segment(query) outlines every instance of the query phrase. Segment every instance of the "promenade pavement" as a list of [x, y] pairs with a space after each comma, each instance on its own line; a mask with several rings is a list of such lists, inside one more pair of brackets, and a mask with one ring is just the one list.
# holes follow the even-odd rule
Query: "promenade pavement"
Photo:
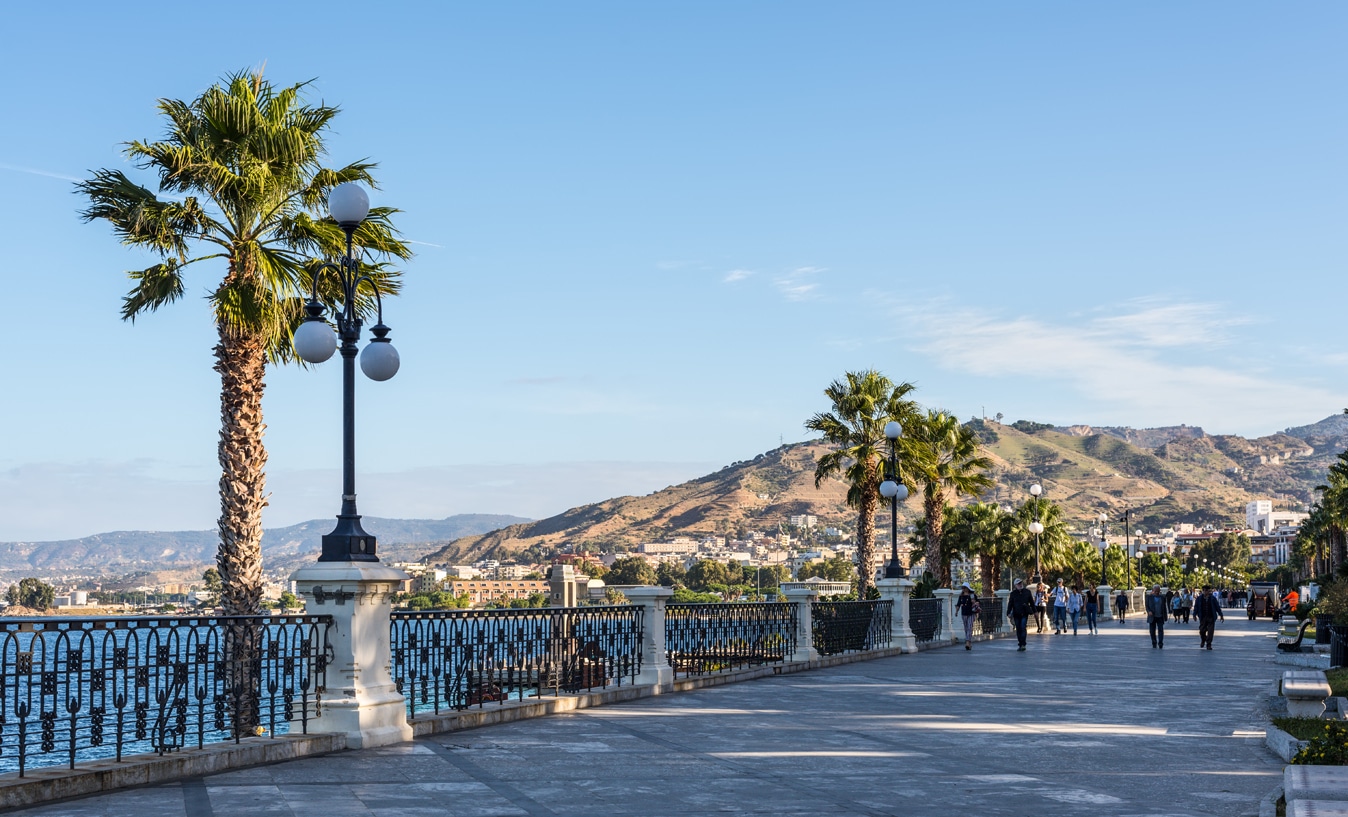
[[1027, 652], [1016, 652], [1014, 638], [864, 662], [432, 737], [399, 746], [334, 754], [9, 812], [34, 817], [223, 817], [227, 815], [541, 817], [584, 815], [685, 816], [735, 814], [808, 815], [1092, 815], [1256, 815], [1260, 798], [1280, 784], [1282, 763], [1263, 747], [1264, 699], [1282, 668], [1272, 662], [1274, 624], [1248, 621], [1238, 612], [1218, 627], [1215, 651], [1199, 650], [1195, 624], [1170, 626], [1164, 650], [1152, 649], [1141, 618], [1103, 623], [1100, 635], [1031, 635]]

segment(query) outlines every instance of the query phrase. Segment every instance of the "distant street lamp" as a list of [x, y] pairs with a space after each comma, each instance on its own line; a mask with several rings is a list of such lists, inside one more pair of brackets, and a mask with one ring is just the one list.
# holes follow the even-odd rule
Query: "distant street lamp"
[[1160, 560], [1162, 567], [1162, 575], [1164, 580], [1167, 585], [1169, 584], [1168, 579], [1168, 573], [1167, 569], [1168, 561], [1168, 557], [1162, 556]]
[[1098, 546], [1101, 556], [1101, 563], [1100, 586], [1107, 585], [1106, 572], [1106, 561], [1107, 541], [1101, 536], [1099, 540]]
[[1145, 580], [1143, 576], [1142, 560], [1145, 555], [1145, 552], [1139, 544], [1139, 549], [1134, 553], [1138, 560], [1139, 585], [1145, 586]]
[[1033, 498], [1034, 504], [1034, 519], [1029, 526], [1029, 531], [1035, 535], [1035, 576], [1033, 581], [1037, 584], [1042, 582], [1042, 573], [1040, 557], [1040, 536], [1045, 528], [1040, 521], [1039, 507], [1038, 502], [1043, 490], [1041, 484], [1035, 483], [1030, 486], [1029, 491]]
[[886, 477], [880, 487], [881, 496], [891, 500], [891, 558], [886, 567], [885, 579], [901, 579], [906, 577], [905, 568], [899, 560], [897, 542], [897, 508], [899, 502], [906, 499], [909, 493], [907, 487], [900, 481], [897, 459], [897, 441], [902, 433], [901, 425], [895, 421], [889, 421], [885, 428], [885, 435], [888, 440], [890, 453]]
[[[337, 263], [325, 263], [314, 272], [311, 296], [305, 307], [306, 319], [294, 332], [293, 345], [298, 356], [306, 362], [317, 364], [330, 358], [341, 340], [340, 352], [343, 360], [343, 485], [341, 509], [337, 525], [331, 533], [322, 537], [322, 552], [317, 561], [355, 561], [378, 562], [375, 537], [362, 529], [356, 504], [354, 454], [355, 440], [354, 409], [354, 367], [362, 321], [357, 301], [359, 292], [365, 287], [376, 296], [377, 322], [371, 329], [373, 337], [360, 355], [362, 371], [373, 380], [384, 381], [394, 376], [400, 367], [399, 355], [387, 338], [390, 329], [382, 323], [382, 304], [378, 287], [370, 276], [361, 274], [359, 259], [353, 251], [353, 235], [369, 213], [369, 198], [360, 186], [349, 182], [335, 186], [328, 196], [329, 212], [346, 235], [346, 252]], [[339, 311], [334, 314], [336, 334], [324, 318], [324, 308], [319, 299], [319, 281], [324, 273], [333, 273], [341, 290]]]

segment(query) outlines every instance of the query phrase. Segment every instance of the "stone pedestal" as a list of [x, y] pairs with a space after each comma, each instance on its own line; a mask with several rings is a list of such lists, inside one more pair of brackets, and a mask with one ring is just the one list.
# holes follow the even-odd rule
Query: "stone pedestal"
[[890, 646], [897, 647], [906, 653], [917, 651], [917, 643], [909, 624], [909, 602], [915, 583], [906, 579], [882, 579], [875, 583], [882, 599], [892, 602]]
[[577, 588], [576, 575], [573, 567], [568, 564], [558, 564], [551, 567], [549, 573], [549, 606], [556, 608], [573, 607], [577, 606]]
[[1007, 611], [1009, 595], [1012, 592], [1008, 589], [1001, 589], [993, 591], [1002, 612], [1001, 622], [997, 632], [1000, 634], [1010, 634], [1014, 632], [1014, 622], [1011, 616]]
[[1101, 585], [1096, 589], [1099, 595], [1101, 608], [1097, 614], [1098, 621], [1111, 621], [1113, 618], [1113, 594], [1112, 589], [1107, 585]]
[[654, 586], [626, 587], [623, 592], [631, 603], [643, 607], [642, 668], [635, 680], [635, 684], [646, 684], [664, 688], [669, 687], [673, 681], [673, 671], [668, 662], [665, 634], [665, 607], [673, 592], [672, 588]]
[[816, 660], [820, 657], [813, 644], [812, 604], [820, 597], [813, 589], [801, 587], [783, 588], [783, 590], [788, 602], [796, 603], [797, 638], [795, 648], [789, 657], [790, 661], [809, 661]]
[[942, 588], [933, 590], [933, 595], [942, 601], [942, 619], [941, 630], [937, 637], [940, 640], [949, 641], [953, 643], [962, 640], [962, 625], [957, 619], [954, 602], [957, 594], [955, 590], [948, 588]]
[[297, 587], [297, 593], [306, 600], [307, 613], [333, 615], [334, 623], [328, 634], [334, 657], [327, 669], [321, 716], [309, 722], [309, 731], [345, 734], [347, 748], [357, 749], [413, 740], [412, 730], [406, 719], [405, 701], [391, 679], [390, 614], [392, 597], [408, 577], [404, 572], [373, 562], [319, 562], [296, 571], [291, 577]]

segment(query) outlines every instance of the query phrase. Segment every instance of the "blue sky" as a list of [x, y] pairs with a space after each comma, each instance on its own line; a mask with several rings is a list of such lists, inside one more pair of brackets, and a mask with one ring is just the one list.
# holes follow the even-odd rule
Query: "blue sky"
[[[183, 302], [130, 325], [117, 318], [127, 270], [147, 265], [99, 224], [80, 224], [70, 181], [97, 167], [125, 167], [119, 144], [160, 135], [156, 98], [190, 99], [224, 74], [262, 64], [277, 84], [314, 79], [309, 98], [342, 106], [330, 143], [333, 164], [370, 156], [380, 163], [378, 202], [404, 209], [399, 223], [419, 253], [407, 267], [405, 294], [385, 308], [404, 367], [392, 382], [358, 384], [358, 484], [362, 513], [416, 518], [485, 511], [539, 517], [618, 494], [649, 492], [806, 436], [802, 422], [825, 405], [821, 389], [845, 371], [871, 367], [915, 384], [925, 405], [1058, 423], [1202, 426], [1211, 432], [1260, 435], [1320, 419], [1348, 405], [1348, 349], [1340, 339], [1344, 284], [1348, 55], [1341, 46], [1348, 9], [1337, 3], [625, 3], [239, 4], [139, 16], [101, 4], [26, 6], [8, 11], [0, 59], [6, 127], [0, 130], [0, 225], [8, 339], [0, 417], [0, 540], [66, 538], [112, 529], [202, 529], [214, 526], [218, 395], [204, 295], [220, 270], [198, 272]], [[265, 398], [272, 527], [336, 513], [339, 488], [339, 369], [271, 371]]]

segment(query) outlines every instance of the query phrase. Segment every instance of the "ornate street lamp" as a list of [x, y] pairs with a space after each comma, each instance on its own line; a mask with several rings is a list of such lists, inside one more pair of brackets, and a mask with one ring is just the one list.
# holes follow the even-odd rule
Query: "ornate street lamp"
[[897, 544], [897, 511], [898, 503], [906, 499], [909, 493], [907, 487], [900, 481], [897, 459], [897, 441], [902, 433], [901, 425], [895, 421], [889, 421], [885, 428], [885, 434], [889, 444], [890, 455], [885, 479], [880, 486], [881, 495], [891, 500], [891, 558], [885, 569], [885, 579], [905, 579], [906, 571], [899, 559]]
[[1101, 536], [1097, 546], [1101, 554], [1101, 563], [1100, 586], [1107, 585], [1106, 570], [1106, 561], [1107, 541]]
[[1031, 533], [1035, 534], [1035, 574], [1033, 581], [1037, 584], [1042, 582], [1042, 573], [1040, 557], [1040, 536], [1045, 529], [1039, 518], [1039, 498], [1043, 492], [1042, 486], [1037, 483], [1030, 486], [1029, 491], [1033, 498], [1035, 519], [1028, 526]]
[[1168, 573], [1167, 569], [1168, 561], [1168, 557], [1162, 556], [1160, 560], [1162, 567], [1162, 573], [1163, 579], [1167, 585], [1169, 585], [1168, 578]]
[[1137, 551], [1133, 554], [1137, 557], [1138, 561], [1139, 584], [1145, 586], [1145, 581], [1143, 575], [1142, 564], [1142, 560], [1145, 555], [1145, 551], [1140, 544]]
[[[360, 186], [349, 182], [334, 187], [328, 196], [329, 212], [346, 235], [346, 252], [337, 263], [325, 263], [314, 273], [311, 297], [306, 305], [306, 319], [294, 332], [293, 343], [297, 355], [306, 362], [317, 364], [329, 359], [338, 348], [338, 338], [343, 362], [343, 486], [341, 508], [337, 525], [331, 533], [322, 537], [322, 552], [317, 561], [378, 562], [375, 537], [362, 528], [356, 504], [354, 454], [355, 433], [354, 418], [354, 368], [362, 322], [357, 300], [363, 286], [375, 294], [378, 322], [370, 329], [373, 336], [360, 355], [362, 371], [373, 380], [386, 381], [397, 373], [400, 362], [398, 354], [387, 338], [390, 329], [382, 323], [382, 303], [377, 285], [371, 277], [361, 273], [359, 259], [353, 251], [353, 235], [369, 213], [369, 198]], [[324, 307], [318, 300], [319, 280], [326, 272], [334, 275], [341, 289], [341, 303], [334, 316], [336, 331], [324, 318]]]

